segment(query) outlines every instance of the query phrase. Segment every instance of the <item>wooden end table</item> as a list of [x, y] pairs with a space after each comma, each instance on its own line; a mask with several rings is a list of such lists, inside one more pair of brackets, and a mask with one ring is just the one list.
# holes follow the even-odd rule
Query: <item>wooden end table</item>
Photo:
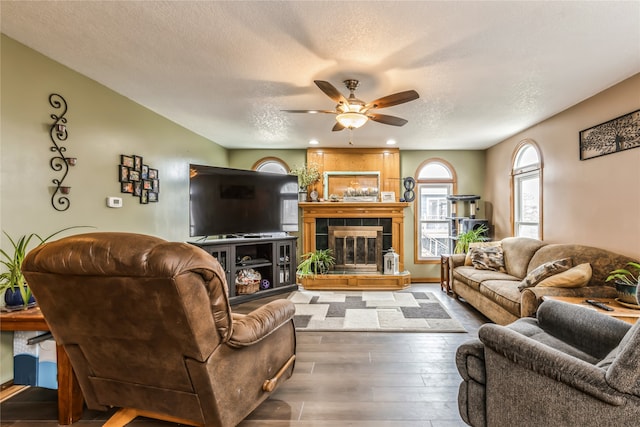
[[[81, 418], [83, 409], [84, 401], [82, 393], [76, 377], [66, 352], [62, 346], [56, 343], [57, 370], [58, 390], [58, 423], [61, 425], [68, 425], [73, 423]], [[36, 307], [25, 310], [0, 313], [0, 330], [5, 331], [50, 331], [49, 327], [45, 320], [39, 307]]]
[[447, 294], [451, 293], [450, 272], [449, 264], [450, 254], [441, 254], [440, 266], [441, 290]]
[[[640, 317], [640, 310], [625, 307], [617, 302], [614, 298], [578, 297], [548, 296], [543, 296], [542, 300], [553, 300], [565, 302], [590, 308], [596, 310], [601, 313], [611, 316], [632, 324], [636, 323]], [[585, 302], [586, 299], [592, 299], [601, 302], [614, 309], [613, 311], [608, 311], [600, 309]]]

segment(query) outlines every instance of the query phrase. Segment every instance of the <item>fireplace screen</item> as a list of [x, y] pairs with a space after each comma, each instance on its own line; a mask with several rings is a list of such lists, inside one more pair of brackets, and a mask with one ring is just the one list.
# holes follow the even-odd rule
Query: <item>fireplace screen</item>
[[335, 257], [335, 270], [378, 271], [382, 271], [382, 237], [383, 227], [375, 226], [330, 226], [328, 231], [329, 235], [328, 244]]

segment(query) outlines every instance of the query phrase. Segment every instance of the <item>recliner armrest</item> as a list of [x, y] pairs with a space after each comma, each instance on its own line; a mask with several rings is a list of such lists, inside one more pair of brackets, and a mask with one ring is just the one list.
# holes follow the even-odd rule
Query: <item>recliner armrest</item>
[[599, 359], [604, 358], [611, 350], [617, 346], [628, 331], [632, 325], [590, 308], [583, 307], [558, 301], [549, 300], [544, 302], [540, 305], [537, 315], [539, 326], [547, 333]]
[[608, 385], [605, 376], [606, 371], [602, 369], [531, 339], [506, 327], [493, 324], [485, 324], [478, 331], [480, 340], [488, 347], [514, 364], [518, 365], [588, 394], [604, 402], [614, 405], [622, 405], [625, 401], [625, 395], [619, 392]]
[[283, 299], [273, 301], [258, 308], [246, 315], [233, 313], [233, 323], [232, 334], [228, 342], [228, 344], [234, 347], [242, 347], [249, 346], [265, 338], [284, 324], [292, 319], [295, 313], [295, 306], [290, 300]]

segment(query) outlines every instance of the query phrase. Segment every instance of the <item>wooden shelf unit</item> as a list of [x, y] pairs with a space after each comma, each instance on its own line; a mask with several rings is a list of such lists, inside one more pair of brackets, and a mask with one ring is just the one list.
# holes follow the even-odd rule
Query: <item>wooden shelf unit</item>
[[[297, 290], [296, 277], [296, 270], [297, 266], [296, 255], [297, 237], [293, 236], [278, 237], [242, 238], [220, 239], [190, 243], [202, 248], [216, 258], [226, 273], [226, 279], [228, 284], [230, 303], [233, 305], [248, 301], [273, 295]], [[269, 288], [264, 289], [261, 285], [256, 293], [248, 294], [237, 294], [235, 282], [236, 274], [243, 269], [253, 269], [261, 273], [262, 278], [269, 281]]]

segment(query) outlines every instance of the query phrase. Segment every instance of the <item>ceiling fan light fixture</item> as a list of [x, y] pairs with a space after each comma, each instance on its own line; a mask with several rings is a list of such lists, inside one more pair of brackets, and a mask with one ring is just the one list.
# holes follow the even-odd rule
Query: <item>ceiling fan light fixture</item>
[[342, 126], [346, 128], [353, 129], [359, 128], [365, 124], [368, 120], [368, 117], [362, 113], [349, 111], [337, 115], [336, 119]]

